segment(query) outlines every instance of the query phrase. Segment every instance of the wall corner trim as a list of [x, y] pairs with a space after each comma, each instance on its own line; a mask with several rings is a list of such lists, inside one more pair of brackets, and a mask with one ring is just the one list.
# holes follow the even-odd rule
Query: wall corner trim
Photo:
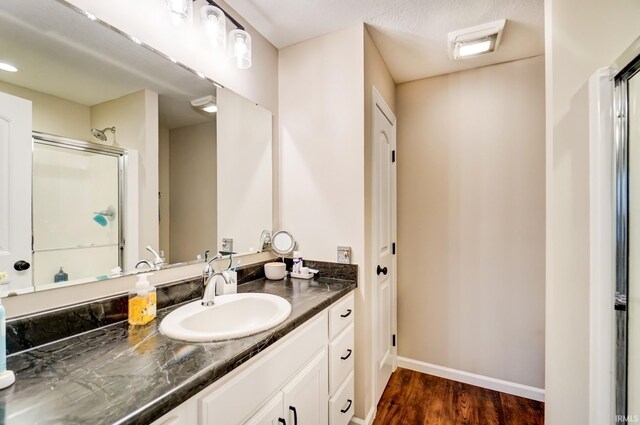
[[404, 368], [423, 373], [464, 383], [529, 399], [544, 402], [545, 390], [543, 389], [485, 376], [449, 368], [398, 356], [398, 367]]
[[374, 421], [375, 417], [377, 413], [377, 406], [375, 405], [373, 406], [372, 406], [367, 415], [365, 419], [361, 419], [356, 417], [352, 417], [349, 423], [349, 425], [372, 425]]

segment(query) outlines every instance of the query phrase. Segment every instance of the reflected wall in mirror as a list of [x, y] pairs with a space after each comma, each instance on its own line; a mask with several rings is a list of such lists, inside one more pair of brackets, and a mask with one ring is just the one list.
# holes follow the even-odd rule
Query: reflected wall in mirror
[[[58, 1], [26, 2], [19, 0], [5, 0], [0, 15], [0, 60], [15, 65], [19, 72], [0, 72], [0, 116], [14, 120], [29, 120], [28, 130], [18, 134], [0, 131], [0, 148], [11, 165], [30, 171], [9, 179], [9, 166], [5, 167], [0, 193], [0, 202], [7, 206], [0, 216], [0, 272], [6, 272], [10, 292], [24, 292], [104, 279], [135, 270], [140, 260], [154, 260], [145, 247], [152, 246], [168, 264], [192, 262], [206, 251], [220, 251], [223, 239], [233, 239], [234, 252], [257, 252], [261, 231], [272, 228], [272, 116], [271, 112], [176, 63]], [[10, 194], [18, 192], [30, 198], [27, 202], [16, 202]], [[27, 104], [31, 115], [19, 108]], [[139, 269], [149, 268], [148, 263], [140, 263]], [[28, 143], [30, 149], [15, 149]]]

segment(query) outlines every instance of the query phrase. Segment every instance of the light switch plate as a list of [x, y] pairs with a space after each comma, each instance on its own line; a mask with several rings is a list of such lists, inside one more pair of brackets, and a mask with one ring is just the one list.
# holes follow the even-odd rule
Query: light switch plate
[[337, 248], [337, 261], [338, 263], [347, 264], [351, 264], [351, 247], [339, 246]]

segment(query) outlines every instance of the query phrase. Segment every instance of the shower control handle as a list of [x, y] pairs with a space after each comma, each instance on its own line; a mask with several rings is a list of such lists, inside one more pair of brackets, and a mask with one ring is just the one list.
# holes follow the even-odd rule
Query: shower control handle
[[14, 269], [17, 271], [24, 271], [29, 269], [30, 267], [30, 263], [23, 260], [20, 260], [14, 263]]

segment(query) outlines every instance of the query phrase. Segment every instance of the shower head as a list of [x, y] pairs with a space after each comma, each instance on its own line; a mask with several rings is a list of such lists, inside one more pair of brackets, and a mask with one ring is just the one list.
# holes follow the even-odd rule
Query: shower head
[[93, 136], [103, 142], [107, 142], [107, 137], [105, 133], [107, 131], [111, 131], [114, 135], [116, 131], [115, 125], [114, 127], [108, 127], [101, 130], [94, 128], [90, 129]]

